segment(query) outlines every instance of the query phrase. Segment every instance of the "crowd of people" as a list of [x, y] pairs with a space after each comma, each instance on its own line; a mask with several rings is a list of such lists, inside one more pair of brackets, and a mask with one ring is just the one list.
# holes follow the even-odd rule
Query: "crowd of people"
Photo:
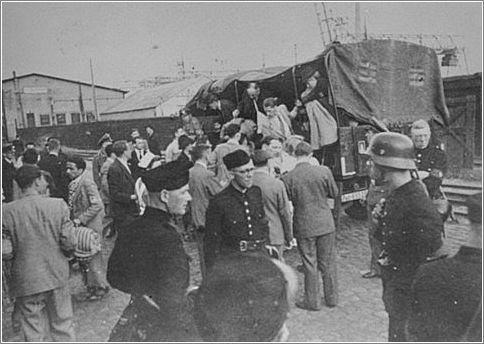
[[[273, 97], [261, 99], [259, 85], [250, 82], [238, 107], [212, 96], [207, 110], [219, 116], [213, 132], [205, 134], [199, 121], [188, 112], [182, 113], [180, 125], [175, 128], [173, 141], [162, 151], [161, 139], [150, 126], [143, 135], [135, 128], [126, 140], [113, 141], [108, 133], [97, 142], [100, 148], [92, 162], [92, 177], [83, 158], [63, 153], [59, 139], [51, 137], [41, 153], [29, 143], [17, 158], [13, 145], [3, 146], [2, 187], [4, 197], [2, 239], [13, 248], [2, 253], [11, 266], [4, 273], [8, 280], [10, 296], [15, 298], [15, 319], [26, 341], [75, 341], [72, 306], [68, 286], [69, 266], [79, 262], [85, 276], [86, 300], [101, 300], [113, 287], [131, 295], [130, 301], [111, 333], [109, 341], [282, 341], [288, 338], [287, 317], [291, 305], [310, 311], [321, 311], [323, 299], [326, 307], [337, 307], [339, 302], [335, 220], [329, 199], [335, 199], [340, 191], [328, 165], [330, 149], [337, 139], [336, 122], [327, 108], [322, 81], [313, 69], [305, 77], [307, 87], [291, 112]], [[383, 282], [383, 301], [389, 316], [389, 340], [471, 340], [479, 335], [481, 281], [477, 269], [480, 258], [481, 219], [476, 210], [481, 208], [480, 194], [469, 202], [469, 212], [473, 225], [469, 241], [454, 258], [445, 259], [438, 253], [442, 245], [443, 223], [450, 209], [439, 212], [436, 203], [444, 197], [440, 187], [446, 171], [445, 152], [430, 139], [430, 128], [424, 120], [412, 125], [411, 139], [401, 134], [385, 132], [372, 135], [367, 153], [372, 182], [368, 197], [372, 264], [365, 278], [379, 277]], [[193, 232], [200, 255], [201, 285], [189, 291], [189, 262], [182, 243], [188, 230]], [[303, 264], [298, 268], [304, 275], [304, 298], [296, 301], [297, 275], [285, 262], [284, 252], [296, 246]], [[116, 241], [108, 261], [104, 261], [105, 240], [115, 237]], [[466, 283], [464, 289], [454, 278]], [[439, 312], [438, 324], [432, 321]]]

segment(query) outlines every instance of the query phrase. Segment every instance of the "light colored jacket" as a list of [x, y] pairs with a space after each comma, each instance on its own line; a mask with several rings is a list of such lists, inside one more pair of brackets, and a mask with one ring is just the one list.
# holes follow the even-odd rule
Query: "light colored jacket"
[[297, 238], [305, 238], [314, 237], [330, 233], [335, 230], [335, 226], [331, 210], [328, 203], [328, 198], [335, 198], [339, 192], [333, 176], [330, 170], [327, 166], [313, 166], [308, 162], [299, 162], [294, 169], [286, 174], [282, 179], [286, 187], [289, 197], [293, 204], [294, 209], [293, 222], [294, 236]]
[[222, 190], [222, 186], [216, 179], [214, 174], [206, 168], [203, 164], [196, 162], [189, 172], [189, 188], [192, 199], [191, 208], [191, 213], [194, 225], [197, 227], [205, 227], [206, 215], [206, 211], [208, 207], [209, 201], [212, 197]]
[[254, 185], [259, 187], [262, 192], [262, 197], [265, 214], [269, 224], [269, 234], [270, 244], [275, 245], [282, 245], [285, 241], [289, 243], [293, 239], [292, 219], [289, 200], [283, 182], [262, 171], [258, 171], [256, 170], [253, 177]]
[[94, 230], [99, 233], [102, 233], [103, 228], [102, 223], [104, 216], [104, 206], [98, 191], [96, 185], [85, 171], [79, 178], [78, 186], [73, 196], [72, 205], [73, 203], [72, 215], [72, 219], [79, 219], [85, 226]]
[[68, 261], [62, 250], [73, 251], [76, 245], [76, 238], [74, 226], [69, 217], [69, 210], [67, 205], [62, 199], [48, 198], [37, 194], [27, 193], [20, 199], [4, 205], [2, 213], [2, 225], [12, 242], [14, 257], [12, 263], [10, 282], [10, 291], [13, 297], [27, 296], [55, 289], [64, 286], [68, 283], [69, 273]]
[[101, 187], [99, 190], [101, 198], [104, 204], [108, 204], [110, 203], [109, 194], [109, 186], [107, 177], [108, 175], [109, 168], [115, 160], [111, 158], [107, 158], [100, 170], [101, 178]]
[[229, 174], [228, 170], [223, 161], [223, 157], [224, 157], [228, 154], [240, 149], [244, 150], [249, 154], [246, 147], [234, 142], [228, 141], [228, 142], [217, 145], [214, 150], [209, 157], [209, 166], [215, 166], [215, 173], [217, 178], [222, 185], [227, 185], [231, 178]]

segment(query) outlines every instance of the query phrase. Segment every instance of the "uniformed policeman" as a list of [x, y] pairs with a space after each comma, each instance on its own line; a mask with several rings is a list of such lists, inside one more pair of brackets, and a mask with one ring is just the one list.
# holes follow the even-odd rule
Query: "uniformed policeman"
[[422, 176], [422, 180], [426, 186], [431, 199], [437, 199], [441, 197], [440, 187], [447, 168], [447, 160], [445, 152], [442, 149], [440, 145], [430, 143], [431, 133], [429, 124], [424, 120], [418, 120], [413, 123], [411, 129], [411, 137], [415, 146], [416, 161], [417, 169]]
[[189, 284], [189, 264], [181, 239], [173, 222], [173, 216], [185, 214], [187, 204], [191, 199], [188, 185], [189, 173], [187, 167], [175, 161], [143, 173], [141, 178], [148, 191], [145, 213], [127, 227], [125, 236], [119, 237], [109, 260], [108, 271], [108, 280], [112, 286], [131, 295], [131, 300], [110, 335], [109, 341], [197, 341], [195, 326], [186, 309], [186, 298], [185, 294]]
[[268, 223], [263, 208], [261, 189], [253, 185], [253, 174], [254, 166], [248, 154], [242, 150], [237, 150], [223, 157], [223, 161], [233, 178], [230, 184], [212, 199], [210, 200], [206, 215], [206, 232], [204, 240], [205, 261], [207, 272], [217, 259], [221, 256], [235, 252], [258, 252], [267, 254], [267, 250], [275, 250], [275, 248], [269, 245], [269, 232]]
[[373, 215], [379, 222], [379, 226], [375, 236], [382, 244], [383, 251], [378, 262], [382, 265], [383, 299], [386, 311], [389, 315], [389, 341], [405, 341], [404, 330], [405, 322], [410, 309], [410, 300], [409, 295], [411, 283], [419, 265], [435, 255], [436, 251], [442, 246], [441, 232], [443, 227], [442, 221], [421, 183], [413, 178], [412, 171], [416, 170], [414, 158], [414, 147], [412, 141], [407, 136], [396, 133], [385, 132], [376, 134], [372, 139], [367, 153], [370, 157], [370, 175], [376, 181], [385, 185], [389, 193], [387, 198], [381, 200], [374, 210]]

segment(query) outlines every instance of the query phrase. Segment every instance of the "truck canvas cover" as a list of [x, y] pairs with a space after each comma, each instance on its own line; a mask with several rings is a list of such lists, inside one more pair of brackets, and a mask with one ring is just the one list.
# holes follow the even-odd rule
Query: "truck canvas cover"
[[230, 100], [235, 103], [240, 99], [245, 84], [251, 81], [260, 82], [263, 99], [265, 95], [276, 96], [290, 108], [305, 88], [300, 75], [309, 67], [319, 70], [322, 76], [328, 79], [336, 107], [343, 109], [361, 123], [374, 125], [379, 122], [396, 124], [411, 122], [418, 119], [434, 119], [443, 124], [447, 124], [449, 115], [445, 102], [438, 58], [432, 49], [411, 43], [391, 40], [366, 40], [358, 43], [344, 44], [335, 43], [331, 45], [320, 55], [313, 60], [291, 67], [276, 67], [243, 72], [231, 75], [225, 78], [209, 82], [202, 86], [186, 107], [197, 113], [204, 108], [204, 102], [210, 93], [219, 94], [221, 98]]
[[411, 43], [391, 40], [368, 40], [353, 44], [334, 44], [320, 57], [325, 59], [328, 77], [333, 90], [336, 106], [344, 109], [354, 116], [357, 120], [369, 123], [372, 116], [380, 120], [387, 120], [392, 123], [400, 123], [411, 122], [418, 119], [428, 119], [433, 118], [446, 125], [449, 114], [445, 102], [439, 63], [436, 54], [432, 49]]

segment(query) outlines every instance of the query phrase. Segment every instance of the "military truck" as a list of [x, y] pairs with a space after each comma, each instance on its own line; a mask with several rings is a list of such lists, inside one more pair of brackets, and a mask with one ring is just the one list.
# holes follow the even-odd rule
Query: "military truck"
[[408, 132], [410, 123], [418, 119], [424, 119], [438, 125], [446, 126], [449, 114], [445, 104], [443, 86], [438, 59], [433, 49], [411, 43], [392, 40], [365, 40], [358, 43], [344, 44], [334, 43], [329, 46], [318, 56], [312, 60], [289, 67], [275, 67], [238, 73], [204, 84], [187, 106], [195, 112], [203, 108], [206, 97], [211, 93], [218, 94], [220, 98], [230, 100], [236, 104], [240, 101], [243, 92], [249, 82], [258, 82], [261, 89], [261, 96], [275, 96], [291, 110], [305, 88], [301, 76], [309, 68], [316, 70], [327, 82], [327, 94], [329, 101], [329, 110], [338, 124], [338, 140], [336, 146], [332, 151], [334, 155], [330, 167], [340, 190], [340, 197], [336, 199], [334, 205], [337, 215], [342, 208], [352, 207], [353, 211], [346, 211], [351, 215], [367, 213], [354, 208], [364, 210], [364, 202], [369, 184], [368, 171], [365, 158], [360, 154], [367, 149], [369, 137], [372, 132], [389, 131]]

